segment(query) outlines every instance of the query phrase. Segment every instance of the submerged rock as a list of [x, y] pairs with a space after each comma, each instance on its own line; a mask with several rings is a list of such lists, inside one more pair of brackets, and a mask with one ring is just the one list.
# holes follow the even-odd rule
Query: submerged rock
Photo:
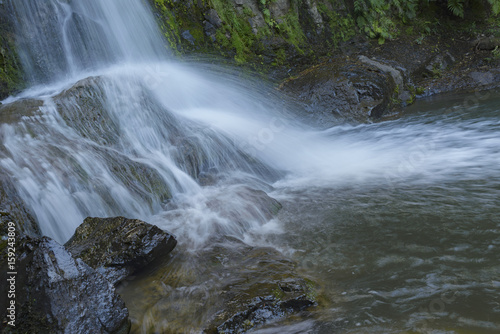
[[170, 234], [155, 226], [136, 219], [128, 219], [123, 217], [103, 218], [93, 218], [89, 217], [77, 228], [74, 235], [65, 245], [75, 257], [80, 258], [107, 278], [114, 285], [160, 256], [164, 256], [171, 252], [177, 243], [176, 239]]
[[120, 294], [129, 305], [131, 314], [132, 330], [145, 330], [158, 333], [184, 333], [188, 332], [223, 333], [240, 333], [260, 327], [275, 321], [281, 321], [292, 315], [308, 315], [307, 308], [316, 305], [316, 292], [314, 284], [302, 276], [295, 270], [296, 264], [278, 251], [270, 247], [259, 247], [251, 246], [236, 238], [230, 237], [221, 237], [213, 240], [207, 247], [195, 251], [181, 244], [180, 249], [171, 258], [146, 272], [140, 273], [120, 286]]
[[[299, 312], [316, 304], [315, 297], [315, 291], [312, 283], [301, 277], [294, 271], [295, 263], [285, 257], [273, 248], [261, 247], [251, 247], [236, 239], [228, 238], [213, 249], [217, 252], [216, 259], [224, 261], [224, 269], [231, 273], [221, 291], [225, 300], [225, 307], [216, 314], [212, 323], [204, 332], [209, 333], [242, 333], [266, 324], [272, 321], [280, 320], [294, 313]], [[239, 271], [234, 270], [240, 267]]]
[[[17, 241], [16, 252], [15, 275], [8, 274], [12, 270], [7, 267], [6, 254], [5, 249], [0, 257], [0, 277], [3, 283], [11, 276], [15, 276], [15, 291], [16, 312], [15, 327], [5, 327], [6, 323], [2, 323], [3, 332], [34, 333], [109, 333], [124, 334], [129, 332], [130, 324], [128, 317], [128, 311], [122, 299], [117, 295], [113, 286], [107, 279], [91, 268], [80, 259], [76, 259], [62, 246], [53, 240], [47, 237], [36, 239], [25, 237]], [[0, 309], [2, 320], [10, 321], [5, 312], [10, 301], [2, 296], [7, 296], [7, 285], [2, 283], [1, 288]]]

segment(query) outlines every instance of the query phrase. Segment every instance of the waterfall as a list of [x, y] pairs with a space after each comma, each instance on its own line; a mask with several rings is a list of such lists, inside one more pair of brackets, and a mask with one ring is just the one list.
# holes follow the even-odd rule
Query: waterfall
[[0, 168], [12, 178], [21, 197], [34, 214], [44, 234], [64, 243], [86, 216], [109, 216], [120, 215], [147, 220], [200, 245], [214, 235], [232, 235], [243, 238], [248, 231], [259, 231], [270, 219], [264, 191], [272, 191], [273, 187], [327, 187], [333, 184], [362, 184], [371, 181], [389, 189], [398, 183], [428, 182], [441, 178], [481, 177], [498, 174], [498, 121], [490, 117], [482, 121], [467, 120], [458, 129], [453, 118], [431, 122], [418, 117], [372, 125], [337, 126], [322, 132], [302, 125], [288, 102], [281, 96], [268, 94], [272, 90], [263, 83], [241, 79], [235, 72], [198, 64], [180, 64], [170, 57], [150, 10], [142, 0], [44, 0], [11, 0], [7, 3], [15, 14], [19, 50], [23, 66], [32, 86], [18, 96], [8, 98], [0, 109], [0, 157]]
[[167, 53], [164, 43], [151, 13], [144, 2], [132, 0], [109, 0], [105, 1], [91, 0], [80, 1], [52, 0], [35, 1], [25, 0], [9, 0], [8, 6], [15, 17], [14, 21], [18, 37], [19, 53], [25, 72], [32, 83], [46, 83], [68, 77], [73, 77], [79, 73], [121, 62], [138, 62], [164, 59]]
[[[260, 141], [250, 143], [246, 138], [263, 129], [280, 130], [286, 120], [277, 117], [272, 101], [263, 101], [242, 93], [244, 84], [224, 82], [213, 76], [201, 76], [194, 70], [176, 63], [171, 59], [149, 8], [140, 0], [33, 1], [29, 0], [11, 0], [8, 4], [15, 15], [20, 57], [33, 88], [5, 101], [8, 108], [14, 109], [20, 118], [19, 122], [5, 122], [0, 125], [0, 166], [15, 180], [18, 191], [25, 203], [34, 213], [43, 233], [61, 242], [66, 241], [86, 216], [107, 216], [122, 215], [165, 224], [164, 210], [174, 212], [180, 208], [199, 208], [186, 210], [186, 218], [169, 217], [177, 223], [177, 229], [196, 239], [210, 236], [210, 230], [239, 235], [250, 227], [265, 222], [264, 214], [258, 212], [249, 216], [246, 201], [255, 195], [249, 187], [237, 187], [227, 179], [247, 180], [246, 184], [258, 189], [268, 187], [265, 182], [273, 180], [280, 174], [279, 169], [264, 162], [255, 153]], [[223, 183], [230, 194], [224, 194], [213, 188], [217, 182]], [[227, 196], [228, 203], [214, 205], [214, 196]], [[220, 211], [231, 212], [233, 222]], [[247, 118], [247, 110], [254, 110], [254, 116]], [[236, 210], [240, 198], [241, 213]]]

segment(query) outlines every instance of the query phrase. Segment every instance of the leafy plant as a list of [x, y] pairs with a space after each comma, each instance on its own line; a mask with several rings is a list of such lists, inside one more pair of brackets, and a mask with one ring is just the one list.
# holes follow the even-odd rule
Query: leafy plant
[[464, 6], [465, 0], [448, 0], [448, 9], [456, 16], [463, 18], [464, 16]]
[[493, 58], [496, 59], [500, 59], [500, 50], [499, 46], [496, 46], [494, 50], [491, 51], [492, 55]]
[[356, 21], [359, 28], [372, 38], [378, 38], [380, 44], [384, 43], [386, 39], [392, 39], [398, 32], [396, 25], [396, 20], [400, 19], [403, 23], [414, 19], [416, 17], [419, 0], [412, 0], [354, 0], [354, 9], [356, 17]]

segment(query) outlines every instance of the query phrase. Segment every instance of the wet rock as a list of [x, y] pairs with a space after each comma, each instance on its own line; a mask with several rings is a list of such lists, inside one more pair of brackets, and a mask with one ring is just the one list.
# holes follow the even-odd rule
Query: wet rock
[[[0, 236], [5, 236], [7, 223], [12, 222], [16, 223], [16, 231], [18, 238], [25, 235], [33, 237], [41, 236], [39, 227], [31, 211], [27, 208], [25, 206], [17, 191], [14, 186], [13, 181], [4, 174], [0, 168]], [[0, 249], [5, 242], [6, 241], [0, 238]]]
[[475, 71], [470, 73], [469, 72], [469, 77], [474, 80], [477, 84], [478, 86], [485, 85], [490, 85], [496, 83], [494, 82], [499, 82], [498, 78], [500, 78], [498, 71], [483, 72]]
[[108, 102], [104, 86], [106, 83], [105, 79], [98, 77], [89, 77], [79, 81], [53, 98], [59, 113], [66, 123], [81, 134], [84, 137], [106, 146], [116, 145], [119, 141], [120, 125], [110, 114], [106, 107]]
[[313, 121], [325, 126], [341, 121], [360, 121], [365, 122], [380, 117], [386, 110], [396, 90], [396, 84], [391, 72], [384, 68], [383, 70], [378, 66], [353, 61], [346, 59], [337, 59], [339, 60], [321, 64], [303, 72], [296, 78], [287, 81], [281, 85], [281, 89], [293, 96], [297, 97], [299, 101], [305, 104]]
[[196, 41], [192, 35], [189, 30], [186, 30], [181, 33], [182, 38], [183, 38], [187, 41], [192, 45], [194, 45]]
[[424, 68], [420, 70], [423, 77], [437, 77], [441, 76], [442, 71], [446, 70], [449, 67], [455, 62], [455, 58], [448, 52], [443, 53], [438, 55], [430, 59], [423, 67]]
[[211, 23], [211, 24], [217, 28], [220, 28], [222, 25], [222, 21], [219, 16], [216, 10], [212, 9], [209, 9], [205, 15], [206, 20]]
[[212, 25], [209, 21], [205, 21], [204, 24], [204, 31], [207, 36], [211, 38], [212, 42], [215, 42], [216, 40], [216, 29], [213, 24]]
[[0, 104], [0, 124], [7, 124], [16, 123], [20, 121], [25, 117], [31, 117], [35, 116], [40, 115], [39, 107], [43, 105], [43, 101], [35, 99], [23, 99], [7, 104]]
[[316, 1], [306, 0], [305, 0], [305, 4], [307, 9], [307, 12], [312, 20], [316, 28], [316, 33], [318, 34], [324, 29], [324, 25], [322, 17], [318, 10], [316, 3]]
[[[78, 82], [54, 97], [53, 100], [58, 112], [66, 123], [83, 137], [99, 144], [99, 148], [92, 144], [83, 148], [92, 151], [98, 151], [100, 156], [107, 161], [114, 176], [122, 182], [128, 189], [133, 191], [144, 199], [148, 199], [151, 206], [155, 205], [155, 197], [165, 200], [171, 197], [169, 186], [165, 180], [156, 169], [145, 163], [139, 162], [126, 155], [119, 153], [122, 146], [129, 144], [121, 142], [121, 126], [120, 121], [107, 106], [112, 103], [118, 111], [122, 107], [119, 103], [127, 103], [126, 97], [119, 101], [110, 101], [106, 93], [106, 86], [114, 84], [105, 77], [89, 77]], [[94, 180], [90, 180], [91, 186], [105, 198], [110, 197], [108, 188], [102, 186]], [[166, 116], [165, 122], [172, 125], [172, 135], [177, 141], [181, 140], [175, 127], [176, 121], [171, 117]], [[136, 107], [146, 109], [155, 105], [149, 96], [143, 96], [144, 106]], [[83, 177], [83, 183], [89, 182], [85, 171], [75, 163], [75, 169], [79, 169], [78, 177]], [[74, 158], [68, 156], [67, 159], [70, 163]], [[115, 150], [108, 150], [107, 147], [118, 148]], [[110, 198], [111, 204], [114, 199]], [[85, 146], [85, 142], [80, 144]]]
[[[47, 237], [37, 239], [27, 238], [17, 239], [16, 250], [16, 308], [16, 326], [14, 332], [12, 327], [3, 328], [6, 333], [12, 332], [23, 333], [108, 333], [125, 334], [129, 332], [130, 326], [127, 309], [111, 283], [81, 260], [73, 258], [65, 248], [53, 240]], [[2, 320], [6, 319], [7, 299], [7, 285], [2, 283], [1, 288], [0, 309]], [[6, 282], [8, 270], [4, 250], [0, 259], [0, 277], [2, 282]], [[4, 322], [0, 327], [6, 327]]]
[[234, 237], [221, 237], [213, 239], [208, 247], [192, 252], [181, 243], [175, 255], [148, 272], [142, 272], [120, 287], [120, 293], [126, 302], [130, 301], [133, 328], [140, 328], [147, 323], [151, 331], [160, 333], [175, 332], [240, 333], [263, 326], [271, 322], [286, 319], [289, 315], [308, 316], [307, 308], [316, 305], [316, 289], [313, 283], [300, 275], [295, 270], [296, 264], [275, 249], [268, 247], [253, 247]]
[[75, 258], [80, 258], [103, 275], [111, 282], [115, 284], [151, 262], [157, 257], [166, 255], [173, 250], [177, 243], [176, 239], [171, 235], [155, 226], [136, 219], [127, 219], [123, 217], [105, 218], [93, 218], [89, 217], [77, 228], [74, 235], [65, 245]]
[[231, 273], [221, 290], [225, 300], [225, 307], [216, 314], [211, 326], [206, 331], [210, 333], [241, 333], [269, 322], [281, 319], [294, 313], [299, 312], [315, 304], [314, 291], [312, 284], [298, 275], [294, 270], [295, 264], [274, 249], [263, 247], [251, 247], [236, 239], [228, 238], [215, 246], [210, 252], [222, 265], [221, 271]]
[[366, 64], [370, 65], [383, 72], [387, 73], [391, 75], [394, 81], [397, 86], [402, 87], [404, 86], [404, 83], [403, 76], [400, 71], [388, 65], [383, 64], [379, 62], [368, 58], [369, 57], [363, 56], [359, 56], [360, 61]]

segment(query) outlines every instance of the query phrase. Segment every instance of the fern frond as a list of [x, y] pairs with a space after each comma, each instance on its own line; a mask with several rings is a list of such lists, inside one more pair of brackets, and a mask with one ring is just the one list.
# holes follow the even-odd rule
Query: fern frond
[[466, 0], [448, 0], [448, 8], [453, 14], [454, 15], [463, 18], [464, 16], [464, 1]]

